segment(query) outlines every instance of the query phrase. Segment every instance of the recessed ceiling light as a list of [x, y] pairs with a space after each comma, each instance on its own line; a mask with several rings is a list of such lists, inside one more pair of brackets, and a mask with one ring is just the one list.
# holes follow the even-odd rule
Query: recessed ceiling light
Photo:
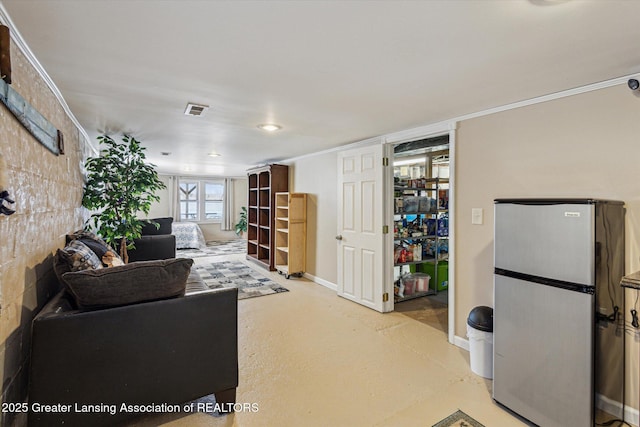
[[274, 124], [261, 124], [257, 126], [260, 129], [269, 132], [273, 132], [281, 129], [282, 127], [278, 125]]
[[221, 154], [213, 152], [207, 154], [209, 155], [207, 156], [212, 157], [217, 157], [221, 156]]

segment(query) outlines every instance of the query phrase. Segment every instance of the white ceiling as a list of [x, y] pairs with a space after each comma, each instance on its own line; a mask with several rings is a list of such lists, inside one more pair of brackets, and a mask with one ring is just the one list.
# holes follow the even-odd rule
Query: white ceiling
[[[60, 90], [72, 111], [94, 142], [99, 133], [128, 132], [148, 146], [147, 157], [161, 172], [240, 176], [251, 166], [316, 152], [372, 137], [416, 127], [551, 93], [640, 72], [640, 0], [496, 0], [352, 1], [34, 0], [2, 0], [2, 5], [31, 50]], [[189, 117], [182, 114], [188, 102], [211, 105], [204, 117]], [[267, 122], [279, 123], [284, 129], [270, 135], [255, 126]], [[207, 157], [208, 152], [219, 152], [221, 157]], [[169, 151], [172, 155], [164, 158], [160, 152]]]

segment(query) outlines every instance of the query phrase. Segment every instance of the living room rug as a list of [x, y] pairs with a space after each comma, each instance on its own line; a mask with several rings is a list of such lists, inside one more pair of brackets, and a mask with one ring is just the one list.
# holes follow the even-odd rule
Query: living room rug
[[207, 242], [206, 248], [196, 249], [180, 249], [176, 250], [176, 256], [183, 258], [194, 258], [242, 253], [246, 253], [247, 245], [247, 241], [244, 239], [235, 239], [233, 240], [213, 241]]
[[270, 279], [265, 277], [250, 267], [242, 263], [233, 261], [219, 262], [207, 263], [193, 266], [209, 288], [214, 289], [224, 287], [234, 287], [238, 288], [238, 300], [285, 292], [289, 292], [287, 289]]
[[456, 412], [435, 424], [431, 427], [484, 427], [483, 425], [462, 411], [458, 409]]

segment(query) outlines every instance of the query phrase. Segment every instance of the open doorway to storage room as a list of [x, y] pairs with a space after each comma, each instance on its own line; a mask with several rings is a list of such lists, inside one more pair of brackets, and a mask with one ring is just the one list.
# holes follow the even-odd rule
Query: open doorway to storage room
[[393, 254], [394, 310], [445, 332], [448, 332], [449, 214], [450, 172], [449, 151], [449, 135], [435, 137], [402, 143], [394, 146], [393, 175], [393, 228], [394, 250]]

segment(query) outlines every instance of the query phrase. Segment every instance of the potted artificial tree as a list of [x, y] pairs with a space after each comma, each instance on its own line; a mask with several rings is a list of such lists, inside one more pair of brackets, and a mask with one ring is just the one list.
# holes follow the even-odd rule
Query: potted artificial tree
[[242, 237], [242, 234], [247, 231], [247, 208], [243, 206], [239, 215], [239, 220], [237, 224], [235, 224], [235, 231], [236, 235]]
[[124, 262], [128, 262], [127, 249], [134, 248], [133, 240], [140, 237], [143, 221], [136, 219], [140, 212], [148, 215], [152, 202], [161, 200], [154, 192], [167, 187], [159, 178], [154, 165], [145, 162], [145, 150], [136, 139], [128, 135], [124, 135], [120, 144], [109, 136], [104, 135], [97, 138], [100, 144], [106, 146], [98, 157], [89, 158], [86, 163], [87, 179], [85, 184], [82, 205], [90, 210], [95, 211], [86, 222], [93, 224], [98, 233], [110, 246], [119, 247], [119, 252]]

